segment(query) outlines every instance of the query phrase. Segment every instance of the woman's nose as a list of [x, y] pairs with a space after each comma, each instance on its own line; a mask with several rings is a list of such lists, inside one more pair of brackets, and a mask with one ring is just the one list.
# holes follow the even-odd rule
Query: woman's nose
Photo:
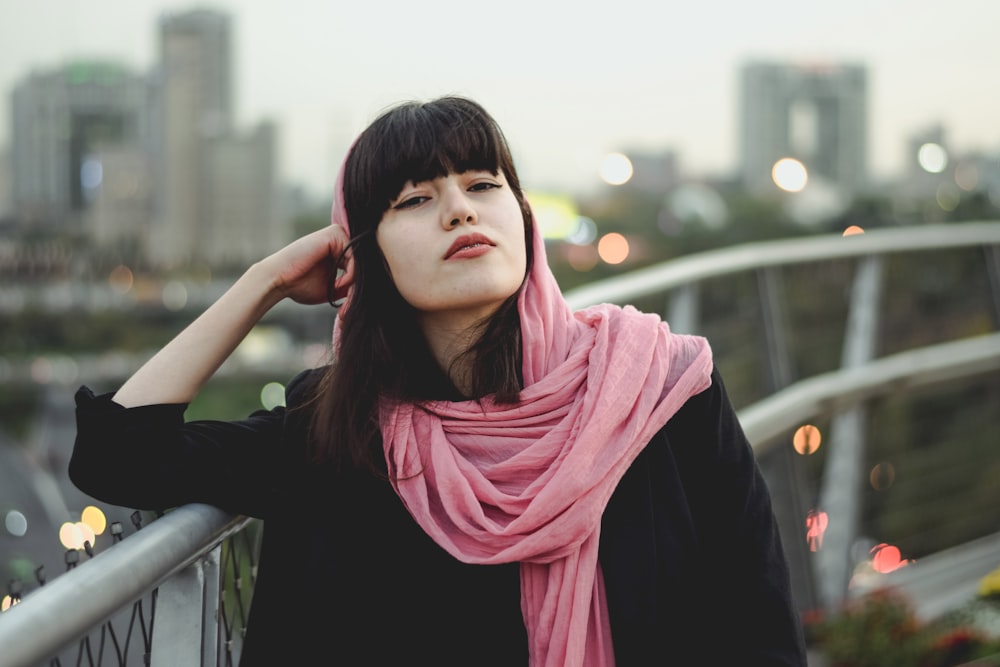
[[454, 228], [462, 224], [475, 224], [477, 220], [477, 213], [472, 203], [461, 188], [449, 188], [443, 198], [444, 204], [441, 217], [443, 225], [446, 229]]

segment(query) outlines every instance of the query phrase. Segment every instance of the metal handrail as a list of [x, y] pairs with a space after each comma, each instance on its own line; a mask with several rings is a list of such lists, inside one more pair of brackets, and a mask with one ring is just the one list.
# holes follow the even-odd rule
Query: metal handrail
[[753, 269], [867, 255], [942, 249], [978, 245], [1000, 245], [1000, 221], [977, 221], [968, 223], [932, 224], [902, 228], [883, 228], [845, 237], [839, 234], [825, 234], [798, 238], [748, 243], [680, 257], [567, 291], [565, 297], [574, 310], [601, 302], [624, 303], [706, 279]]
[[244, 517], [234, 516], [209, 505], [191, 504], [170, 511], [125, 540], [112, 546], [25, 596], [22, 601], [0, 615], [0, 643], [3, 667], [31, 667], [83, 637], [89, 631], [196, 560], [224, 539], [242, 529], [250, 520]]
[[776, 439], [810, 418], [836, 413], [863, 401], [892, 391], [903, 392], [937, 383], [969, 378], [1000, 371], [1000, 332], [915, 349], [876, 359], [862, 366], [848, 368], [817, 375], [797, 382], [739, 411], [739, 418], [744, 431], [756, 451], [762, 452], [779, 443]]

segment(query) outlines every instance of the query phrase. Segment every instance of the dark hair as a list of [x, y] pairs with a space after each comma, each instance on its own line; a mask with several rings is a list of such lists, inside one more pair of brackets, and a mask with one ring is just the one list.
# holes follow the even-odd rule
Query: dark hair
[[[386, 110], [360, 135], [348, 155], [344, 169], [344, 200], [350, 226], [355, 269], [350, 306], [342, 312], [338, 355], [317, 385], [310, 441], [313, 459], [383, 470], [378, 415], [379, 396], [412, 402], [459, 398], [459, 392], [432, 356], [412, 309], [396, 289], [374, 234], [383, 214], [408, 181], [418, 182], [472, 170], [502, 171], [522, 211], [529, 271], [531, 264], [531, 217], [505, 137], [495, 120], [478, 104], [465, 98], [449, 96], [426, 102], [407, 102]], [[520, 326], [516, 292], [486, 321], [477, 326], [476, 341], [467, 352], [472, 364], [472, 399], [490, 396], [499, 403], [516, 403], [521, 387], [521, 347]]]

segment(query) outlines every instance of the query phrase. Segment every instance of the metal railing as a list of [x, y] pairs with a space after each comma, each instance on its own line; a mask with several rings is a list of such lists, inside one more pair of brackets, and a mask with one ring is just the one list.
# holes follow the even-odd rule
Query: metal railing
[[[174, 509], [133, 534], [35, 590], [0, 616], [0, 663], [7, 667], [31, 667], [60, 659], [55, 654], [97, 630], [116, 613], [131, 606], [155, 590], [155, 602], [148, 611], [148, 630], [151, 634], [155, 622], [157, 641], [152, 644], [152, 656], [134, 654], [134, 664], [205, 665], [227, 664], [226, 652], [238, 658], [238, 649], [227, 636], [219, 585], [226, 574], [220, 553], [223, 544], [254, 523], [245, 517], [236, 517], [208, 505], [193, 504]], [[121, 650], [104, 641], [105, 652], [120, 664], [128, 660]], [[236, 561], [229, 557], [229, 573], [235, 572]]]
[[[815, 416], [840, 414], [888, 392], [899, 393], [940, 382], [954, 382], [1000, 370], [1000, 334], [995, 333], [1000, 316], [1000, 222], [983, 222], [876, 231], [850, 239], [829, 236], [750, 244], [687, 257], [566, 293], [574, 308], [600, 302], [626, 303], [648, 296], [665, 295], [675, 331], [697, 331], [698, 283], [724, 275], [753, 270], [762, 282], [772, 278], [761, 272], [769, 267], [841, 258], [870, 258], [892, 253], [978, 246], [984, 249], [994, 316], [993, 333], [927, 346], [852, 364], [772, 389], [768, 397], [739, 409], [740, 420], [752, 443], [762, 453], [800, 421]], [[132, 536], [24, 596], [20, 603], [0, 615], [0, 656], [5, 667], [31, 667], [41, 664], [91, 631], [98, 631], [116, 611], [124, 610], [151, 591], [157, 591], [155, 629], [150, 660], [154, 666], [184, 664], [218, 665], [238, 659], [240, 635], [224, 619], [225, 597], [220, 597], [226, 567], [220, 564], [220, 545], [255, 524], [204, 505], [191, 505], [171, 511]], [[236, 587], [248, 595], [255, 565], [236, 562], [234, 579], [249, 567], [251, 579]], [[780, 308], [762, 308], [768, 313], [780, 312]], [[765, 301], [774, 294], [762, 289]], [[845, 347], [849, 347], [851, 334], [846, 334]]]

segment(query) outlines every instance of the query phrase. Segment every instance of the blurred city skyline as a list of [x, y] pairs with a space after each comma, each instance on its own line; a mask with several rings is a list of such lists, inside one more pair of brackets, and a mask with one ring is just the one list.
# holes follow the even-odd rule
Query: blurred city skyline
[[143, 73], [158, 60], [157, 25], [160, 15], [204, 7], [232, 15], [235, 116], [241, 127], [269, 119], [277, 124], [281, 181], [302, 185], [313, 195], [325, 196], [349, 141], [385, 106], [400, 100], [456, 93], [479, 99], [499, 120], [511, 143], [525, 182], [531, 187], [581, 189], [596, 185], [600, 158], [609, 151], [675, 151], [683, 174], [730, 174], [738, 168], [739, 69], [749, 61], [865, 66], [869, 75], [869, 170], [875, 178], [890, 177], [904, 170], [908, 140], [939, 125], [953, 150], [1000, 153], [1000, 86], [992, 69], [1000, 62], [1000, 45], [991, 34], [1000, 21], [1000, 4], [989, 0], [956, 0], [946, 5], [922, 0], [845, 0], [819, 7], [783, 0], [705, 3], [674, 8], [626, 0], [596, 11], [562, 3], [531, 4], [517, 0], [489, 7], [437, 0], [405, 4], [362, 4], [346, 9], [327, 3], [292, 0], [278, 4], [247, 0], [220, 0], [210, 3], [170, 0], [141, 3], [42, 0], [0, 5], [0, 41], [5, 45], [0, 65], [0, 148], [10, 148], [10, 90], [33, 72], [50, 71], [76, 60], [108, 60]]

